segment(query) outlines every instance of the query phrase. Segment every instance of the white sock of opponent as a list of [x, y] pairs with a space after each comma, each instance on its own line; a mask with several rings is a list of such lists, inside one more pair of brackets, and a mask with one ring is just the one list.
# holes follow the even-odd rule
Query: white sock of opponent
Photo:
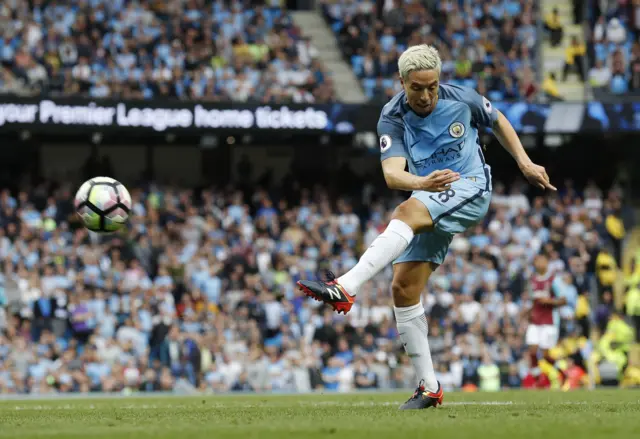
[[356, 295], [361, 286], [376, 275], [380, 271], [403, 253], [413, 238], [414, 234], [410, 226], [400, 220], [394, 219], [389, 224], [383, 233], [378, 236], [362, 256], [356, 265], [352, 269], [342, 276], [338, 278], [338, 283], [351, 295]]
[[418, 381], [424, 380], [425, 389], [430, 392], [435, 392], [439, 389], [432, 361], [428, 339], [428, 328], [426, 316], [424, 310], [422, 302], [414, 306], [399, 308], [394, 306], [394, 313], [396, 318], [399, 335], [402, 342], [407, 353], [410, 357], [416, 373]]

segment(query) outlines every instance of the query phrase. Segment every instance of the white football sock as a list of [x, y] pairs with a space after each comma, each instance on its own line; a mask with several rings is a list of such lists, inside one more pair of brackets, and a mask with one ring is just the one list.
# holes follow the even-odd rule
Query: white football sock
[[394, 219], [389, 224], [383, 233], [378, 236], [364, 253], [356, 265], [344, 275], [338, 278], [338, 282], [351, 296], [356, 295], [361, 286], [373, 277], [390, 263], [400, 256], [408, 246], [414, 236], [411, 227], [402, 221]]
[[405, 349], [411, 360], [415, 370], [418, 380], [424, 380], [424, 386], [427, 391], [435, 393], [438, 389], [438, 385], [432, 361], [428, 339], [428, 326], [426, 317], [422, 302], [418, 303], [420, 304], [402, 308], [394, 307], [394, 313], [396, 318], [399, 335]]

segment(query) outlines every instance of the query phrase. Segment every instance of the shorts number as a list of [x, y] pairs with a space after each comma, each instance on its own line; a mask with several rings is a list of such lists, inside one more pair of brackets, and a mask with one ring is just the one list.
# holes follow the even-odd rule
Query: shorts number
[[[441, 192], [437, 194], [438, 199], [441, 203], [445, 203], [455, 196], [455, 191], [452, 189], [448, 189], [446, 190]], [[432, 194], [431, 198], [435, 201], [437, 201]]]

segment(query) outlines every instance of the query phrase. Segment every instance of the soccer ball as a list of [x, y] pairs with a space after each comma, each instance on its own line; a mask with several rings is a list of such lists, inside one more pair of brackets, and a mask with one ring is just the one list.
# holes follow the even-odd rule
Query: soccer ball
[[91, 231], [103, 233], [109, 233], [114, 232], [120, 229], [126, 224], [131, 208], [131, 197], [127, 189], [121, 183], [114, 179], [107, 177], [95, 177], [85, 182], [78, 190], [75, 197], [75, 208], [85, 227]]

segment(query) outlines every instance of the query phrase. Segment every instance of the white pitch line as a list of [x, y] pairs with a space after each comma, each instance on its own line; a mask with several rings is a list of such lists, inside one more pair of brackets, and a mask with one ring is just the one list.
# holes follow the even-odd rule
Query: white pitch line
[[[367, 402], [343, 403], [336, 401], [309, 402], [301, 401], [297, 406], [332, 406], [355, 407], [378, 406], [393, 406], [400, 405], [402, 401], [375, 401]], [[62, 405], [22, 405], [13, 407], [17, 411], [40, 411], [63, 410], [94, 410], [98, 408], [93, 404], [81, 406], [67, 404]], [[131, 410], [136, 410], [181, 409], [191, 407], [184, 404], [124, 404], [116, 408]], [[446, 403], [443, 405], [452, 406], [475, 405], [501, 406], [514, 404], [514, 401], [458, 401]], [[216, 403], [203, 406], [210, 409], [221, 408], [237, 408], [237, 405], [229, 405], [221, 403]], [[265, 407], [265, 405], [259, 404], [242, 404], [241, 407], [248, 408], [254, 408]]]
[[[597, 401], [590, 402], [582, 401], [567, 401], [549, 402], [537, 401], [533, 402], [519, 401], [455, 401], [449, 402], [443, 401], [443, 408], [450, 406], [512, 406], [551, 404], [556, 405], [581, 405], [597, 403]], [[403, 401], [365, 401], [348, 403], [337, 401], [298, 401], [297, 407], [318, 407], [325, 406], [348, 407], [399, 406]], [[23, 405], [15, 406], [13, 410], [20, 411], [83, 410], [98, 410], [102, 407], [94, 404], [86, 405], [63, 404], [61, 405]], [[142, 411], [164, 409], [184, 409], [193, 408], [195, 405], [181, 404], [129, 404], [121, 404], [114, 408], [130, 410], [138, 410]], [[228, 404], [220, 402], [212, 403], [208, 402], [201, 408], [210, 409], [255, 408], [276, 407], [272, 405], [256, 404]], [[623, 401], [619, 402], [607, 402], [607, 404], [619, 404], [640, 403], [640, 401]]]

